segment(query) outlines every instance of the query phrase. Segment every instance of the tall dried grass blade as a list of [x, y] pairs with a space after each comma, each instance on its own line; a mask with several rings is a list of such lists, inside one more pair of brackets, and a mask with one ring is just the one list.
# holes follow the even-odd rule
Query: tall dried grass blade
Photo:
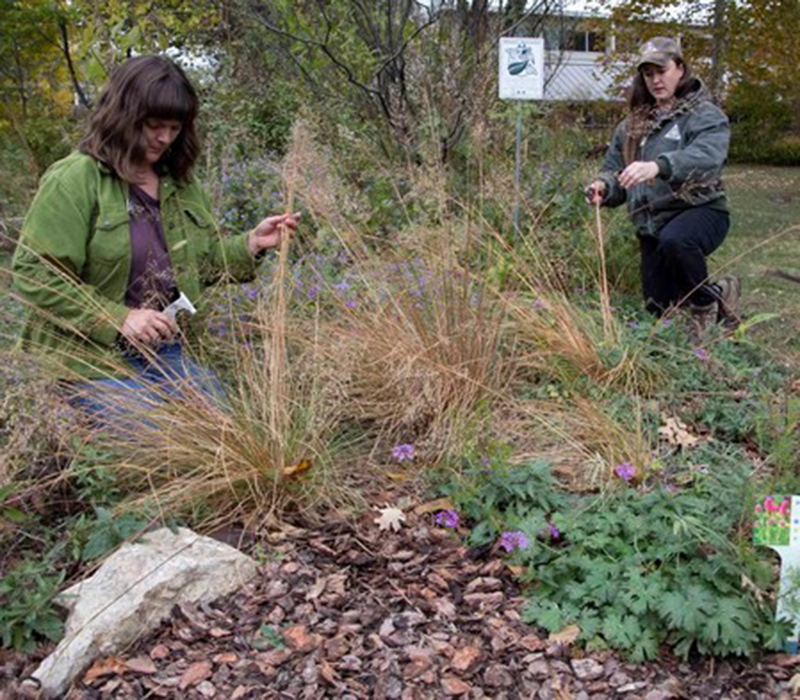
[[611, 308], [605, 256], [604, 235], [602, 219], [599, 201], [595, 206], [596, 235], [600, 262], [600, 294], [601, 312], [603, 323], [604, 336], [607, 342], [614, 339], [614, 323], [613, 314]]

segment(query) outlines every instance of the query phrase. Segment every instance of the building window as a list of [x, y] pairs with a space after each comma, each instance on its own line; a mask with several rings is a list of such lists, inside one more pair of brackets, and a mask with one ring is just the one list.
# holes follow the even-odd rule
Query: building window
[[573, 29], [564, 29], [558, 33], [558, 48], [565, 51], [588, 52], [603, 52], [605, 49], [605, 38], [601, 33], [589, 30]]

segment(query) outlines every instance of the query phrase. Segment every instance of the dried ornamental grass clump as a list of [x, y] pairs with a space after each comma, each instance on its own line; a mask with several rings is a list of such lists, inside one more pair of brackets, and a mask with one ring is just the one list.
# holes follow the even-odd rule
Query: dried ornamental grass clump
[[433, 458], [457, 454], [467, 438], [465, 431], [483, 409], [506, 391], [511, 366], [502, 352], [504, 321], [502, 310], [487, 298], [482, 285], [460, 269], [441, 266], [438, 259], [423, 262], [375, 265], [365, 283], [365, 300], [357, 309], [343, 315], [340, 326], [327, 336], [331, 352], [325, 356], [333, 371], [347, 375], [348, 397], [343, 408], [351, 418], [372, 426], [380, 439], [394, 445], [409, 436]]

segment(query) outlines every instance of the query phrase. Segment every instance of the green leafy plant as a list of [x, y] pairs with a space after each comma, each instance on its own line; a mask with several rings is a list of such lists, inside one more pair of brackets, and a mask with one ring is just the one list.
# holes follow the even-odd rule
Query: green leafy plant
[[470, 539], [475, 545], [493, 540], [502, 530], [525, 534], [514, 558], [525, 566], [530, 600], [524, 611], [525, 620], [555, 633], [572, 624], [580, 627], [582, 640], [592, 647], [620, 649], [634, 660], [654, 659], [663, 643], [685, 658], [692, 650], [716, 655], [749, 655], [764, 647], [779, 648], [785, 629], [773, 621], [771, 609], [742, 586], [743, 575], [762, 589], [771, 581], [771, 566], [732, 537], [744, 517], [749, 474], [742, 470], [727, 473], [724, 481], [697, 473], [695, 484], [682, 489], [658, 487], [643, 493], [630, 488], [616, 489], [604, 495], [568, 496], [560, 492], [545, 463], [535, 462], [517, 467], [479, 468], [471, 464], [462, 476], [444, 487], [457, 509], [474, 523]]
[[485, 458], [468, 460], [463, 470], [456, 479], [440, 488], [443, 494], [449, 496], [453, 502], [455, 510], [473, 521], [475, 525], [468, 536], [468, 543], [475, 545], [483, 545], [493, 541], [508, 526], [530, 517], [533, 512], [541, 515], [562, 509], [568, 502], [568, 497], [556, 488], [557, 483], [545, 462], [537, 460], [516, 466], [508, 464], [503, 457]]
[[781, 636], [769, 610], [741, 588], [742, 575], [765, 584], [770, 580], [769, 566], [746, 566], [728, 535], [734, 523], [731, 511], [703, 494], [690, 491], [675, 493], [663, 488], [643, 495], [627, 489], [607, 500], [599, 499], [585, 509], [562, 514], [559, 523], [564, 540], [560, 547], [541, 545], [521, 554], [529, 567], [529, 578], [537, 582], [524, 613], [525, 619], [555, 632], [572, 623], [580, 627], [582, 639], [594, 646], [619, 648], [635, 660], [654, 659], [663, 643], [669, 644], [678, 655], [685, 657], [694, 649], [705, 654], [751, 654], [763, 647], [779, 648]]
[[273, 627], [267, 624], [263, 624], [259, 629], [254, 638], [252, 643], [253, 647], [260, 650], [270, 648], [282, 650], [286, 648], [286, 644], [284, 639], [280, 632]]
[[32, 651], [38, 642], [38, 638], [42, 636], [54, 641], [58, 640], [61, 634], [63, 625], [60, 617], [52, 605], [53, 600], [65, 578], [65, 571], [54, 572], [51, 564], [45, 560], [39, 562], [27, 560], [5, 574], [0, 581], [0, 633], [3, 645], [24, 651]]
[[74, 526], [71, 537], [75, 558], [84, 561], [97, 559], [107, 554], [131, 537], [142, 532], [148, 523], [147, 518], [135, 513], [126, 513], [116, 516], [108, 509], [97, 507], [95, 511], [95, 518], [83, 514], [78, 518]]

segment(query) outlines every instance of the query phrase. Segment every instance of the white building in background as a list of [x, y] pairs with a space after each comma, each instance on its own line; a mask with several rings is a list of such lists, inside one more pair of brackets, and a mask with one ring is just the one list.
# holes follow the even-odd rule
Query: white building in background
[[560, 101], [620, 101], [624, 99], [621, 79], [630, 69], [627, 61], [611, 60], [610, 56], [615, 50], [615, 39], [612, 31], [605, 32], [595, 28], [581, 28], [582, 21], [589, 17], [582, 13], [571, 13], [561, 20], [558, 27], [545, 30], [545, 44], [547, 51], [545, 93], [545, 99]]
[[[634, 56], [638, 46], [626, 46], [624, 51], [620, 51], [613, 25], [607, 15], [576, 11], [569, 11], [554, 19], [554, 23], [546, 28], [544, 32], [546, 54], [545, 99], [560, 101], [624, 101], [624, 87], [630, 80]], [[707, 28], [686, 22], [683, 26], [683, 33], [677, 36], [678, 41], [690, 41], [695, 48], [694, 55], [710, 56], [711, 42]], [[705, 62], [703, 58], [695, 59], [699, 63]]]

